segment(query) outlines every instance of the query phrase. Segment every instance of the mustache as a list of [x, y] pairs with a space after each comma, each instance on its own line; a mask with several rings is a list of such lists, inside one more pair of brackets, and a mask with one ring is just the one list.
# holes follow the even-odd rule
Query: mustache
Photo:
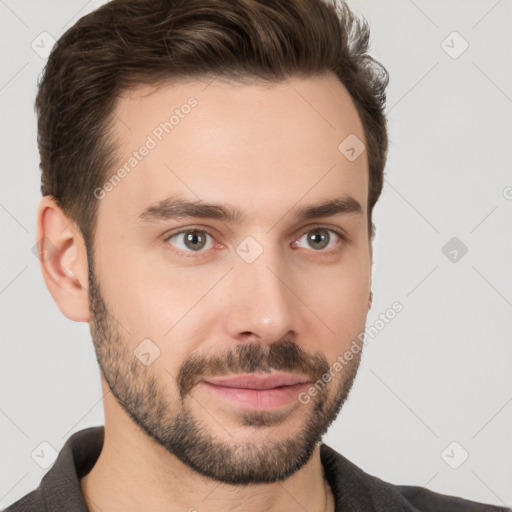
[[217, 377], [231, 374], [265, 372], [282, 371], [307, 375], [314, 383], [329, 371], [329, 365], [324, 355], [319, 352], [311, 355], [305, 351], [292, 340], [283, 340], [265, 346], [255, 343], [248, 343], [237, 345], [234, 350], [224, 352], [214, 356], [206, 356], [195, 354], [189, 357], [182, 365], [178, 373], [177, 382], [182, 401], [192, 388], [202, 380], [209, 377]]

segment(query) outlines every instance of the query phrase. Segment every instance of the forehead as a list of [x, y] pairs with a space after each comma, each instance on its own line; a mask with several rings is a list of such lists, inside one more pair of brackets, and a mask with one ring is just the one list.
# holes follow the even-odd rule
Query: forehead
[[216, 79], [208, 81], [184, 81], [152, 87], [146, 86], [126, 91], [118, 98], [113, 117], [113, 134], [118, 150], [118, 163], [105, 179], [108, 190], [100, 205], [100, 210], [122, 212], [127, 222], [133, 221], [150, 204], [178, 195], [192, 199], [218, 203], [222, 201], [265, 214], [270, 222], [282, 210], [317, 197], [348, 195], [356, 198], [366, 210], [368, 171], [366, 152], [351, 162], [339, 147], [349, 137], [356, 137], [364, 145], [364, 132], [355, 106], [347, 90], [333, 74], [318, 77], [290, 78], [283, 82], [250, 84]]

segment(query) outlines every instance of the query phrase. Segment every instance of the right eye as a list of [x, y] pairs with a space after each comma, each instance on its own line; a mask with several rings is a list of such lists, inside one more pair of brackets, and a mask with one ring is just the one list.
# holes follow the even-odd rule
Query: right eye
[[167, 237], [165, 241], [168, 242], [182, 252], [204, 252], [203, 249], [209, 249], [213, 247], [213, 236], [206, 231], [195, 229], [185, 229], [187, 230], [182, 230]]

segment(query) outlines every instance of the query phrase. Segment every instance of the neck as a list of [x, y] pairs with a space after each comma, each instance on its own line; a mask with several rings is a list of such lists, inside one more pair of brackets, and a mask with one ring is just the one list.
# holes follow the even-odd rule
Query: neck
[[334, 510], [334, 501], [330, 488], [324, 479], [320, 455], [320, 444], [316, 445], [311, 458], [303, 467], [284, 481], [267, 484], [255, 484], [240, 486], [226, 484], [204, 477], [187, 466], [140, 430], [132, 423], [123, 423], [122, 427], [114, 422], [109, 424], [106, 417], [104, 446], [94, 468], [81, 479], [81, 487], [89, 512], [111, 512], [121, 509], [125, 512], [140, 511], [153, 512], [162, 511], [217, 512], [241, 510], [248, 512], [264, 511], [273, 512], [278, 510], [320, 512]]

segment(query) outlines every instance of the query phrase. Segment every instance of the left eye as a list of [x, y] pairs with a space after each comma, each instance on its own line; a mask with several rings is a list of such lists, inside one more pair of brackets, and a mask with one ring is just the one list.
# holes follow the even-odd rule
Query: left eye
[[329, 249], [336, 245], [337, 241], [340, 237], [337, 233], [330, 229], [320, 228], [309, 231], [302, 236], [296, 243], [300, 244], [304, 242], [300, 242], [305, 239], [305, 242], [312, 248], [316, 250], [320, 250]]
[[213, 240], [210, 234], [205, 231], [197, 230], [188, 230], [186, 231], [182, 231], [171, 236], [166, 240], [170, 242], [173, 240], [177, 241], [171, 244], [180, 250], [198, 252], [204, 249], [210, 249], [213, 245]]

